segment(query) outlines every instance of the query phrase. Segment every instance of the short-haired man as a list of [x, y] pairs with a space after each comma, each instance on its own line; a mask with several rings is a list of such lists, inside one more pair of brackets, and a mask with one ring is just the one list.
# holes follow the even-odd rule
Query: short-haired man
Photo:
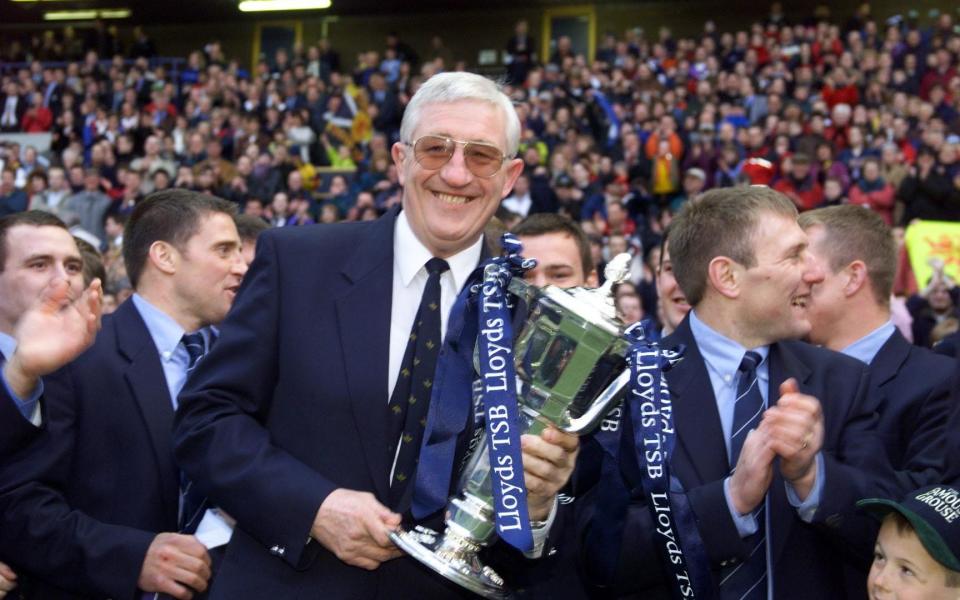
[[0, 356], [3, 384], [0, 388], [0, 461], [39, 433], [38, 425], [42, 422], [40, 377], [58, 368], [73, 358], [94, 340], [99, 312], [100, 282], [83, 291], [83, 261], [76, 244], [63, 222], [51, 214], [39, 211], [27, 211], [0, 218]]
[[[437, 349], [456, 295], [471, 276], [483, 254], [483, 230], [523, 168], [516, 157], [520, 125], [509, 99], [489, 80], [470, 73], [442, 73], [424, 82], [407, 107], [392, 155], [403, 185], [402, 212], [392, 210], [377, 222], [271, 230], [261, 235], [251, 273], [211, 355], [204, 359], [182, 394], [176, 424], [177, 456], [188, 475], [238, 522], [211, 597], [293, 597], [307, 590], [322, 590], [328, 597], [448, 598], [467, 594], [402, 554], [387, 537], [411, 506], [429, 395], [418, 390], [432, 386], [431, 348]], [[570, 476], [578, 447], [577, 439], [549, 428], [543, 435], [522, 438], [530, 520], [550, 521], [558, 492]], [[493, 553], [515, 557], [507, 567], [523, 569], [524, 557], [498, 545]], [[536, 523], [534, 552], [545, 543], [549, 523]], [[470, 429], [465, 421], [457, 445], [459, 457], [465, 452]], [[427, 523], [438, 527], [442, 505]], [[417, 315], [437, 310], [441, 314], [417, 320]]]
[[581, 228], [569, 217], [554, 213], [537, 213], [526, 218], [515, 226], [511, 231], [523, 243], [523, 256], [538, 259], [538, 265], [526, 273], [525, 277], [528, 282], [541, 287], [548, 284], [563, 288], [582, 286], [595, 288], [598, 284], [597, 273], [591, 257], [589, 241]]
[[241, 214], [236, 217], [236, 223], [241, 242], [241, 251], [244, 261], [249, 266], [253, 261], [255, 254], [256, 242], [260, 234], [270, 228], [269, 224], [261, 218], [248, 214]]
[[[526, 272], [525, 277], [528, 282], [541, 287], [549, 284], [560, 288], [595, 287], [599, 284], [592, 258], [589, 240], [579, 225], [567, 216], [555, 213], [534, 213], [513, 227], [512, 232], [523, 243], [523, 256], [538, 259], [537, 267]], [[555, 598], [560, 597], [571, 600], [587, 596], [576, 566], [578, 546], [573, 528], [564, 532], [564, 538], [557, 541], [548, 578], [531, 586], [529, 592], [533, 598]], [[575, 492], [570, 485], [563, 490], [570, 502], [575, 501]], [[592, 462], [594, 456], [598, 456], [599, 448], [590, 446], [588, 462]], [[562, 510], [572, 514], [573, 505], [565, 505]]]
[[[686, 207], [671, 225], [670, 246], [675, 275], [693, 309], [675, 332], [663, 340], [665, 347], [686, 346], [684, 358], [667, 373], [678, 440], [669, 466], [686, 491], [720, 598], [842, 598], [843, 574], [832, 559], [832, 534], [839, 534], [858, 498], [874, 495], [874, 480], [886, 475], [882, 462], [871, 464], [881, 452], [872, 428], [874, 407], [866, 402], [866, 367], [852, 359], [793, 340], [809, 333], [806, 307], [812, 286], [823, 280], [823, 274], [807, 250], [807, 237], [796, 223], [797, 210], [788, 198], [766, 187], [713, 189]], [[673, 577], [664, 573], [654, 542], [656, 526], [643, 499], [631, 500], [622, 523], [609, 527], [613, 508], [585, 501], [582, 513], [584, 555], [590, 576], [616, 588], [619, 593], [666, 599]], [[627, 452], [620, 466], [624, 494], [641, 485], [635, 453]], [[604, 478], [598, 487], [615, 484], [617, 477]], [[614, 558], [609, 557], [610, 547], [621, 548]]]
[[207, 587], [211, 562], [203, 545], [192, 536], [175, 533], [200, 512], [194, 495], [173, 460], [171, 432], [177, 393], [193, 366], [213, 340], [209, 326], [220, 322], [229, 310], [245, 271], [231, 202], [185, 190], [158, 191], [138, 204], [131, 215], [124, 235], [124, 260], [135, 295], [103, 320], [102, 330], [91, 348], [63, 369], [45, 379], [44, 399], [50, 421], [43, 433], [0, 472], [0, 480], [11, 489], [0, 498], [0, 558], [11, 563], [39, 597], [77, 598], [88, 597], [134, 598], [143, 592], [160, 592], [182, 600]]
[[878, 404], [880, 432], [891, 464], [897, 472], [901, 487], [896, 497], [940, 479], [943, 460], [941, 441], [949, 412], [948, 385], [952, 370], [952, 361], [927, 349], [909, 343], [891, 322], [890, 301], [897, 262], [895, 243], [890, 229], [877, 213], [853, 204], [813, 210], [800, 215], [799, 222], [810, 240], [810, 252], [825, 274], [824, 281], [814, 284], [808, 305], [811, 342], [856, 358], [870, 366], [869, 395]]

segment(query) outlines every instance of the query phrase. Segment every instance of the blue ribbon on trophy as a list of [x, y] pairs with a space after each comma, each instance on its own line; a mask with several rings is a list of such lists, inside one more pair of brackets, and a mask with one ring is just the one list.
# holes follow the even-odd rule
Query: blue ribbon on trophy
[[478, 348], [483, 413], [490, 456], [497, 533], [507, 543], [525, 552], [533, 547], [524, 481], [520, 437], [523, 423], [518, 409], [513, 351], [512, 308], [506, 289], [512, 277], [519, 276], [536, 265], [536, 260], [521, 257], [522, 245], [512, 234], [504, 234], [501, 243], [504, 249], [503, 256], [485, 261], [481, 266], [483, 277], [481, 282], [468, 282], [454, 304], [435, 380], [415, 485], [411, 514], [419, 520], [444, 507], [449, 493], [457, 437], [467, 425], [472, 405], [473, 353], [474, 345]]
[[[595, 438], [614, 461], [606, 464], [615, 470], [620, 461], [621, 443], [629, 441], [633, 448], [648, 509], [656, 530], [656, 544], [665, 569], [673, 575], [672, 593], [675, 598], [694, 599], [707, 599], [715, 597], [709, 569], [709, 561], [688, 499], [679, 480], [671, 475], [669, 465], [676, 441], [672, 407], [668, 385], [663, 373], [682, 358], [683, 348], [668, 350], [644, 336], [644, 326], [638, 323], [628, 328], [624, 333], [633, 340], [628, 359], [631, 370], [630, 388], [621, 410], [613, 412], [595, 434]], [[608, 501], [604, 511], [611, 518], [605, 529], [611, 538], [622, 536], [621, 522], [629, 499], [628, 490], [614, 488], [611, 479], [620, 477], [619, 473], [605, 472], [604, 480], [599, 484], [608, 488], [602, 494]], [[629, 418], [633, 431], [633, 440], [623, 440], [621, 418]]]

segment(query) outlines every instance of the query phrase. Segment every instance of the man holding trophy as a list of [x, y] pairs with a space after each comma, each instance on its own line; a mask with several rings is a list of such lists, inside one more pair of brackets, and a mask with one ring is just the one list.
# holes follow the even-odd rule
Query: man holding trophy
[[[400, 598], [471, 597], [468, 591], [434, 574], [398, 549], [388, 534], [423, 522], [442, 532], [442, 511], [416, 521], [410, 517], [423, 437], [427, 428], [435, 368], [449, 354], [441, 349], [457, 294], [469, 282], [479, 282], [476, 268], [484, 257], [482, 230], [523, 169], [516, 157], [520, 126], [509, 99], [491, 81], [469, 73], [443, 73], [428, 80], [411, 100], [403, 118], [400, 141], [391, 150], [404, 188], [402, 206], [376, 222], [268, 231], [258, 241], [257, 256], [214, 349], [202, 362], [181, 395], [176, 423], [177, 459], [194, 484], [237, 520], [237, 527], [211, 592], [211, 598], [263, 597]], [[569, 480], [578, 451], [577, 437], [551, 428], [521, 438], [526, 507], [534, 541], [525, 557], [538, 558], [555, 516], [557, 491]], [[452, 450], [452, 470], [440, 477], [455, 484], [471, 438], [470, 423], [459, 423]], [[500, 543], [489, 553], [505, 577], [529, 564], [522, 554]], [[305, 277], [302, 264], [314, 265]]]

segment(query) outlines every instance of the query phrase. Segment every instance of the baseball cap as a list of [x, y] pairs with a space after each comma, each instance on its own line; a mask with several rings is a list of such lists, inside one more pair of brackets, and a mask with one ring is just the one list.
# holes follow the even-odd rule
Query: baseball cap
[[857, 501], [857, 506], [878, 519], [882, 519], [892, 511], [896, 511], [909, 521], [924, 547], [935, 560], [951, 570], [960, 572], [960, 511], [960, 489], [946, 485], [935, 485], [925, 487], [913, 492], [900, 502], [886, 499], [874, 498]]

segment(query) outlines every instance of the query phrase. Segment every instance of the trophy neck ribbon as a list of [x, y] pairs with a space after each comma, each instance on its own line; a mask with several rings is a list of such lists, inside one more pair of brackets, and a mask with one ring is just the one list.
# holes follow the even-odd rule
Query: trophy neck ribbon
[[[614, 458], [614, 466], [620, 463], [621, 435], [626, 434], [620, 418], [629, 419], [634, 436], [627, 445], [633, 447], [648, 510], [656, 526], [655, 543], [674, 598], [709, 600], [715, 597], [707, 554], [688, 498], [679, 480], [670, 474], [670, 460], [677, 440], [669, 389], [664, 373], [683, 356], [683, 347], [670, 351], [644, 336], [643, 327], [638, 323], [624, 333], [634, 340], [629, 353], [631, 381], [622, 411], [613, 411], [595, 437], [607, 454]], [[609, 489], [604, 497], [620, 499], [617, 504], [627, 502], [630, 497]], [[605, 529], [608, 535], [622, 535], [622, 529], [611, 522]], [[622, 515], [626, 507], [608, 506], [611, 515]]]
[[479, 302], [478, 348], [487, 444], [490, 457], [494, 520], [499, 538], [525, 553], [533, 548], [532, 532], [528, 512], [520, 439], [523, 428], [516, 395], [517, 381], [514, 364], [511, 316], [505, 291], [511, 273], [503, 265], [491, 264], [485, 270]]

